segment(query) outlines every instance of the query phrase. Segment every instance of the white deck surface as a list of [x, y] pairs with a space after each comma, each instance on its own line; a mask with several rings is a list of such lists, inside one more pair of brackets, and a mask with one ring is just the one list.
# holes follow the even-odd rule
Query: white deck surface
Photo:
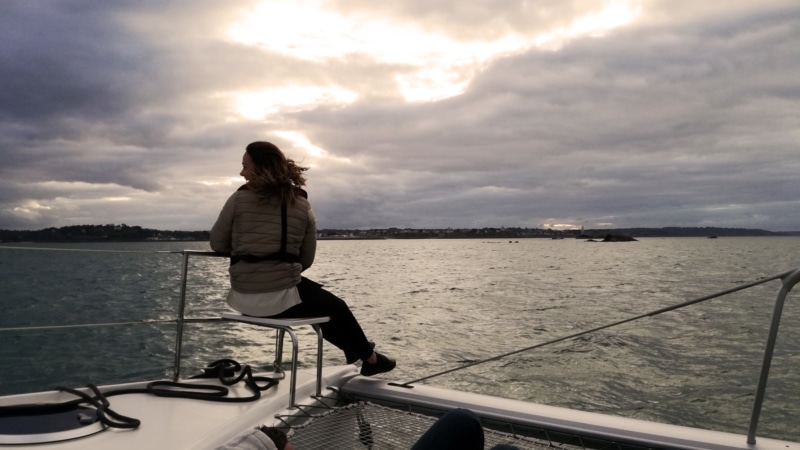
[[[345, 385], [341, 390], [363, 399], [384, 400], [437, 409], [467, 408], [484, 417], [577, 434], [584, 434], [631, 443], [648, 444], [679, 449], [800, 450], [800, 444], [758, 437], [756, 445], [747, 445], [746, 436], [643, 421], [455, 391], [417, 384], [411, 389], [393, 386], [384, 380], [357, 376], [357, 367], [351, 365], [326, 368], [323, 373], [323, 396], [335, 396], [325, 387]], [[279, 423], [275, 415], [303, 414], [301, 409], [289, 409], [289, 379], [263, 393], [257, 402], [225, 403], [191, 399], [157, 397], [149, 394], [127, 394], [109, 397], [111, 409], [120, 414], [141, 420], [141, 427], [133, 430], [109, 429], [87, 437], [47, 444], [23, 445], [0, 445], [1, 449], [12, 448], [43, 450], [100, 449], [130, 450], [183, 449], [201, 450], [215, 449], [236, 436], [260, 425], [274, 426]], [[51, 392], [45, 393], [0, 397], [0, 405], [64, 402], [75, 398], [67, 394]], [[298, 371], [297, 402], [304, 405], [316, 403], [311, 397], [316, 388], [315, 367]], [[242, 382], [230, 388], [229, 396], [250, 397], [252, 393]], [[105, 387], [103, 391], [123, 388], [144, 387], [146, 383]], [[216, 380], [199, 379], [188, 382], [199, 384], [214, 384]]]
[[[66, 450], [77, 449], [152, 450], [161, 449], [214, 449], [241, 433], [261, 425], [274, 425], [276, 414], [297, 414], [297, 409], [289, 410], [289, 378], [285, 378], [277, 386], [263, 392], [258, 401], [241, 403], [226, 403], [192, 399], [169, 398], [146, 394], [127, 394], [109, 397], [111, 409], [120, 414], [141, 420], [140, 428], [131, 430], [109, 429], [90, 436], [49, 444], [23, 445], [2, 445], [1, 448], [20, 448], [41, 450], [50, 449]], [[46, 393], [11, 396], [0, 398], [0, 405], [67, 401], [76, 398], [70, 394]], [[298, 370], [297, 391], [297, 403], [310, 404], [316, 387], [315, 368]], [[337, 366], [323, 370], [322, 396], [326, 395], [325, 386], [340, 386], [341, 380], [357, 375], [356, 366]], [[230, 387], [229, 396], [250, 397], [253, 393], [242, 382]], [[146, 382], [129, 385], [110, 386], [101, 390], [123, 388], [144, 387]], [[217, 380], [205, 379], [186, 381], [198, 384], [218, 384]]]

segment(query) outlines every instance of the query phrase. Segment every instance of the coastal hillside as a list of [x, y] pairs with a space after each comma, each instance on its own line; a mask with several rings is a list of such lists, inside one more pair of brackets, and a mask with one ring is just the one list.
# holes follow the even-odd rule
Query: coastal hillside
[[[317, 236], [321, 239], [471, 239], [564, 238], [602, 238], [607, 235], [638, 237], [719, 237], [746, 236], [800, 236], [800, 232], [775, 232], [758, 229], [699, 227], [632, 228], [618, 229], [562, 230], [528, 228], [504, 227], [500, 228], [479, 228], [414, 229], [408, 228], [367, 229], [320, 229]], [[0, 230], [0, 242], [128, 242], [151, 241], [209, 241], [209, 231], [156, 230], [135, 226], [107, 224], [108, 225], [82, 225], [36, 230]]]
[[204, 241], [209, 240], [209, 231], [189, 231], [157, 230], [133, 226], [108, 224], [106, 225], [87, 225], [69, 226], [57, 228], [49, 228], [38, 230], [0, 230], [0, 242], [129, 242], [152, 241]]

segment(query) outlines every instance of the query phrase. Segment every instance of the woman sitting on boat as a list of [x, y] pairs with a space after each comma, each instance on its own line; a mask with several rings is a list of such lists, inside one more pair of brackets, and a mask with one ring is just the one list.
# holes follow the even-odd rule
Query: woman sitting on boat
[[245, 315], [276, 318], [298, 318], [328, 316], [330, 321], [320, 325], [325, 339], [343, 351], [348, 365], [362, 359], [361, 375], [369, 376], [390, 371], [395, 367], [395, 361], [373, 350], [374, 344], [368, 341], [361, 327], [345, 302], [316, 283], [300, 275], [314, 262], [316, 247], [316, 222], [305, 191], [300, 188], [306, 184], [303, 172], [308, 169], [297, 165], [285, 156], [275, 144], [260, 141], [249, 144], [243, 156], [241, 176], [247, 181], [227, 201], [211, 231], [210, 244], [213, 251], [231, 253], [230, 277], [231, 288], [227, 297], [228, 305]]

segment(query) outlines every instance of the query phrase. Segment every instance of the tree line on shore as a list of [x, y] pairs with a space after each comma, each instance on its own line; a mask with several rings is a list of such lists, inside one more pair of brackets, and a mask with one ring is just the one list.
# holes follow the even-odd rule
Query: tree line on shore
[[106, 225], [84, 225], [68, 226], [57, 228], [52, 227], [39, 230], [0, 230], [0, 242], [127, 242], [150, 241], [209, 241], [209, 231], [182, 231], [149, 229], [138, 226], [133, 226], [108, 224]]
[[[800, 232], [774, 232], [758, 229], [706, 227], [623, 228], [611, 229], [567, 230], [509, 227], [498, 228], [457, 228], [435, 229], [392, 228], [378, 229], [319, 229], [318, 233], [319, 239], [422, 239], [495, 238], [509, 239], [526, 238], [589, 238], [602, 237], [610, 234], [635, 237], [713, 237], [748, 236], [799, 236]], [[39, 230], [0, 230], [0, 242], [126, 242], [149, 241], [209, 241], [209, 231], [158, 230], [135, 226], [107, 224], [108, 225], [79, 225], [56, 228], [52, 227]]]

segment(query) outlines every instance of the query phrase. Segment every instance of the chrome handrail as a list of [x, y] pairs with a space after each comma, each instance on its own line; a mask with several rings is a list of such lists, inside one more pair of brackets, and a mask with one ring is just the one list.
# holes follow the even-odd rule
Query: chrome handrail
[[185, 319], [186, 292], [188, 277], [189, 255], [215, 257], [230, 257], [230, 254], [226, 253], [213, 252], [189, 250], [183, 250], [183, 260], [179, 304], [176, 322], [177, 326], [173, 372], [173, 381], [178, 381], [180, 378], [182, 346], [183, 327], [185, 323], [194, 323], [218, 321], [222, 321], [222, 318], [211, 318], [189, 319]]
[[767, 380], [769, 375], [774, 349], [777, 339], [778, 330], [786, 297], [791, 290], [800, 280], [800, 269], [790, 272], [788, 272], [781, 277], [782, 287], [777, 297], [770, 327], [760, 375], [750, 424], [747, 437], [747, 443], [752, 445], [756, 443], [755, 437], [766, 389]]

